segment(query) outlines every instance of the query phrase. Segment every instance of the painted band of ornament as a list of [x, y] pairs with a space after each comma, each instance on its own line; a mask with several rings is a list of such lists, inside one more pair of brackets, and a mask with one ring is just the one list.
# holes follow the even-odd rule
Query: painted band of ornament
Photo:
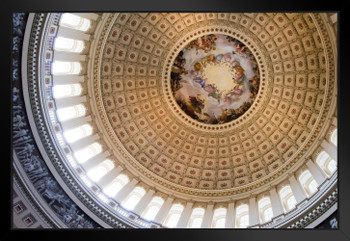
[[[317, 121], [312, 132], [307, 138], [303, 145], [303, 148], [293, 155], [288, 162], [287, 162], [275, 172], [269, 176], [264, 177], [264, 179], [257, 181], [246, 186], [236, 188], [235, 190], [211, 191], [200, 191], [174, 184], [164, 179], [165, 180], [159, 178], [149, 171], [144, 169], [142, 165], [135, 161], [131, 155], [127, 152], [113, 132], [114, 132], [108, 120], [102, 120], [103, 123], [108, 133], [113, 134], [113, 142], [116, 146], [116, 148], [122, 157], [121, 161], [127, 164], [131, 164], [133, 167], [152, 180], [166, 187], [176, 191], [192, 195], [215, 196], [225, 196], [249, 191], [261, 186], [275, 179], [288, 170], [307, 153], [307, 149], [311, 146], [322, 128], [322, 123], [326, 120], [326, 116], [331, 114], [329, 111], [329, 104], [331, 96], [329, 92], [326, 96], [326, 100], [323, 104], [322, 116]], [[100, 113], [100, 116], [105, 116], [105, 110], [101, 98], [101, 92], [100, 83], [94, 83], [94, 87], [96, 96], [97, 108]], [[100, 61], [95, 61], [94, 68], [95, 79], [99, 79], [98, 70]], [[100, 51], [100, 56], [102, 56], [103, 47], [100, 46], [105, 45], [100, 41], [98, 44]], [[334, 88], [332, 81], [328, 82], [328, 87], [332, 89]], [[169, 69], [171, 65], [171, 61], [167, 63]], [[334, 61], [331, 57], [328, 61]]]

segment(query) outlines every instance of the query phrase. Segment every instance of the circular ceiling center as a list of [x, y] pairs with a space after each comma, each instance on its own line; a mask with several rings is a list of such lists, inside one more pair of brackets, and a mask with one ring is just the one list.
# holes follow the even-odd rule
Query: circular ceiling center
[[171, 85], [172, 93], [179, 107], [189, 116], [193, 119], [208, 124], [223, 124], [238, 118], [248, 110], [254, 101], [258, 92], [260, 80], [259, 75], [259, 70], [256, 59], [248, 47], [238, 40], [230, 36], [222, 34], [206, 34], [193, 40], [183, 47], [176, 57], [171, 70]]

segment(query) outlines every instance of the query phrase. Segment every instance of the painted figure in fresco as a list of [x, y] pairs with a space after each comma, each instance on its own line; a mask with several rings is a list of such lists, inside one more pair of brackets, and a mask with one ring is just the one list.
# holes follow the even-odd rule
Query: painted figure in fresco
[[196, 112], [200, 113], [204, 106], [204, 104], [203, 106], [204, 100], [198, 96], [197, 97], [191, 96], [190, 95], [189, 100], [190, 106], [192, 107], [194, 112]]
[[216, 62], [221, 62], [224, 57], [224, 54], [218, 54], [220, 55], [216, 55], [215, 58]]
[[242, 55], [244, 52], [246, 48], [246, 46], [242, 46], [241, 44], [237, 44], [236, 47], [236, 53], [240, 55]]
[[217, 38], [216, 35], [212, 34], [210, 35], [205, 35], [200, 38], [199, 39], [198, 45], [198, 49], [200, 49], [204, 50], [205, 53], [207, 53], [212, 50], [215, 50], [215, 42]]
[[209, 55], [208, 55], [202, 58], [200, 62], [201, 65], [205, 67], [207, 63], [212, 62], [216, 62], [215, 57], [215, 55], [213, 54]]
[[217, 100], [220, 104], [220, 98], [221, 96], [219, 92], [218, 94], [216, 87], [213, 85], [207, 85], [203, 87], [204, 91], [208, 92], [208, 96], [210, 96], [216, 99], [217, 99]]
[[234, 66], [238, 64], [238, 62], [233, 59], [232, 58], [231, 53], [226, 53], [225, 55], [224, 53], [223, 61], [231, 65], [232, 66]]
[[[171, 82], [172, 90], [177, 102], [183, 111], [193, 118], [199, 121], [212, 124], [223, 123], [236, 119], [247, 111], [256, 97], [259, 86], [259, 70], [255, 59], [251, 51], [242, 43], [238, 40], [232, 37], [219, 34], [208, 34], [200, 37], [190, 42], [179, 54], [176, 58], [171, 73]], [[221, 71], [217, 76], [213, 71]]]
[[236, 85], [235, 86], [233, 92], [236, 95], [242, 95], [243, 91], [245, 77], [244, 74], [244, 69], [240, 66], [238, 65], [233, 67], [234, 76], [234, 80], [233, 80]]
[[252, 98], [254, 98], [255, 99], [258, 92], [259, 86], [259, 77], [256, 75], [249, 81], [250, 85], [250, 90]]
[[189, 50], [191, 50], [189, 49], [196, 48], [197, 51], [199, 47], [199, 43], [198, 39], [196, 39], [192, 41], [184, 48]]
[[194, 80], [196, 83], [200, 84], [202, 88], [205, 87], [206, 83], [205, 82], [202, 78], [198, 77], [195, 77]]
[[[247, 52], [248, 56], [250, 53], [249, 49], [243, 44], [238, 40], [233, 38], [228, 38], [229, 42], [232, 42], [234, 47], [235, 47], [235, 51], [231, 52], [234, 54], [237, 54], [241, 56], [245, 56]], [[246, 57], [248, 57], [247, 55]]]
[[197, 62], [194, 64], [194, 69], [195, 71], [199, 71], [203, 70], [203, 67], [201, 63]]
[[203, 50], [206, 53], [214, 49], [215, 51], [215, 42], [217, 38], [216, 35], [212, 34], [210, 35], [205, 35], [201, 37], [190, 42], [190, 43], [184, 48], [189, 50], [195, 47], [197, 54], [199, 50]]
[[234, 66], [233, 68], [235, 81], [237, 84], [241, 84], [243, 83], [245, 78], [243, 77], [245, 77], [244, 74], [244, 70], [241, 66], [237, 65], [239, 66]]
[[182, 87], [180, 83], [181, 79], [181, 74], [186, 73], [184, 66], [186, 62], [186, 61], [183, 57], [183, 51], [180, 51], [173, 64], [171, 74], [171, 81], [172, 91], [176, 91]]
[[208, 43], [209, 45], [209, 40], [208, 42], [209, 38], [208, 40], [208, 35], [205, 35], [201, 38], [200, 39], [201, 41], [199, 45], [199, 48], [204, 49], [205, 48]]

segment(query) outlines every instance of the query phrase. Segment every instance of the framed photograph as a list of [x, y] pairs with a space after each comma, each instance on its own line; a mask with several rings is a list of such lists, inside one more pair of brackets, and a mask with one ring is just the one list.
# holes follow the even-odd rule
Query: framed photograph
[[125, 238], [144, 237], [178, 239], [184, 237], [201, 240], [242, 238], [247, 239], [297, 239], [309, 238], [347, 240], [350, 235], [346, 230], [348, 211], [345, 203], [348, 198], [346, 168], [345, 120], [346, 106], [341, 94], [347, 69], [340, 69], [347, 47], [344, 37], [345, 3], [340, 2], [331, 7], [321, 5], [297, 10], [297, 2], [289, 3], [286, 8], [264, 5], [244, 6], [240, 3], [208, 2], [202, 3], [171, 3], [167, 6], [146, 3], [97, 6], [88, 2], [78, 6], [68, 2], [62, 7], [55, 3], [45, 9], [11, 9], [10, 14], [10, 72], [11, 210], [8, 238], [35, 229], [52, 236], [51, 231], [86, 231], [88, 238], [97, 238], [101, 235], [123, 234]]

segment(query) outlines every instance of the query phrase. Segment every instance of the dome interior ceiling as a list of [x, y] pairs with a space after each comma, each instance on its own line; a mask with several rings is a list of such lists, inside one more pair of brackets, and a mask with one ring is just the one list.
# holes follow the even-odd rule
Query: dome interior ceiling
[[[22, 84], [24, 101], [32, 133], [38, 145], [34, 147], [44, 153], [42, 159], [70, 198], [83, 210], [89, 210], [88, 215], [100, 224], [115, 227], [127, 226], [138, 227], [251, 227], [255, 228], [304, 226], [313, 221], [302, 222], [318, 209], [317, 218], [335, 207], [337, 188], [337, 53], [335, 24], [329, 24], [337, 17], [328, 13], [202, 13], [122, 12], [118, 13], [72, 13], [30, 14], [24, 39], [22, 63], [28, 62], [22, 70]], [[16, 150], [26, 143], [22, 131], [15, 134]], [[44, 197], [47, 192], [41, 185], [42, 180], [35, 175], [34, 189], [40, 189], [40, 195]], [[15, 115], [15, 128], [21, 129], [21, 115]], [[20, 164], [28, 162], [21, 150], [18, 156]], [[32, 172], [23, 164], [24, 171]], [[33, 147], [26, 144], [23, 150]]]
[[[289, 13], [258, 13], [246, 14], [224, 13], [121, 13], [114, 19], [100, 44], [99, 54], [101, 62], [95, 61], [93, 69], [93, 88], [90, 94], [97, 104], [96, 113], [101, 119], [102, 125], [101, 132], [108, 134], [107, 143], [120, 154], [116, 158], [137, 170], [139, 174], [178, 191], [189, 190], [237, 190], [250, 184], [261, 185], [289, 170], [305, 152], [319, 133], [331, 99], [334, 83], [327, 81], [327, 63], [331, 58], [325, 45], [325, 37], [320, 30], [317, 15]], [[261, 87], [254, 108], [234, 121], [227, 124], [204, 124], [190, 118], [176, 105], [170, 91], [171, 75], [175, 58], [184, 47], [196, 38], [213, 33], [224, 33], [236, 37], [251, 49], [260, 69]]]

